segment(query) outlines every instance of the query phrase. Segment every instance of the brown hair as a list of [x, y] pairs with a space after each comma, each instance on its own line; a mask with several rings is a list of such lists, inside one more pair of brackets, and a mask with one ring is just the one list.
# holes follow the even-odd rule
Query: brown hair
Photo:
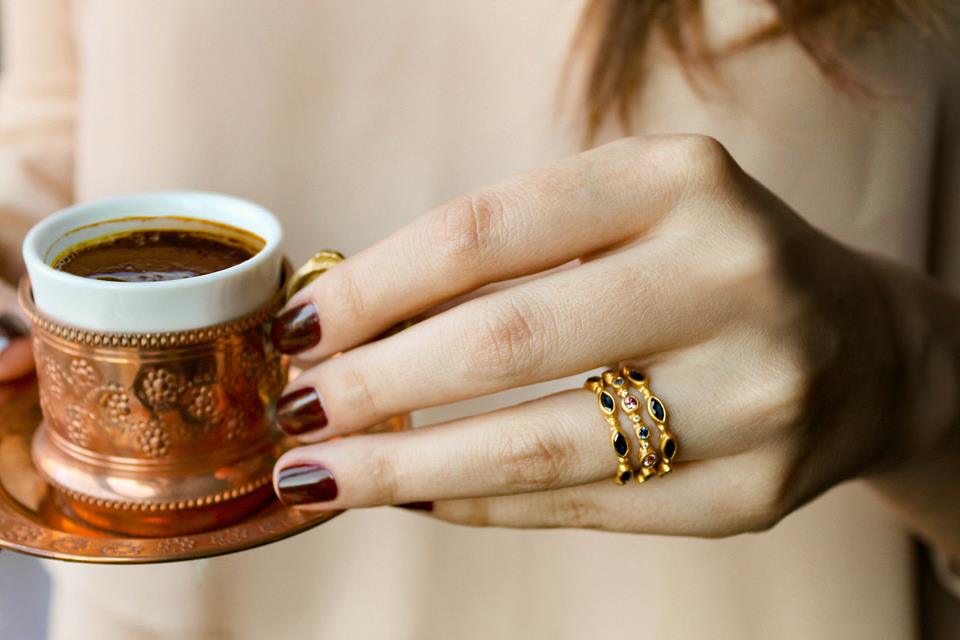
[[605, 117], [615, 110], [623, 126], [629, 127], [629, 102], [641, 86], [644, 73], [643, 54], [655, 29], [661, 33], [667, 46], [686, 63], [700, 63], [707, 68], [719, 57], [777, 37], [785, 36], [794, 38], [824, 74], [839, 87], [855, 90], [867, 90], [845, 72], [839, 51], [854, 39], [893, 25], [902, 25], [925, 37], [946, 41], [949, 0], [767, 0], [777, 13], [777, 20], [758, 31], [746, 35], [721, 51], [706, 51], [703, 42], [701, 0], [590, 0], [585, 8], [575, 43], [575, 51], [587, 54], [589, 67], [584, 88], [588, 139], [592, 139]]

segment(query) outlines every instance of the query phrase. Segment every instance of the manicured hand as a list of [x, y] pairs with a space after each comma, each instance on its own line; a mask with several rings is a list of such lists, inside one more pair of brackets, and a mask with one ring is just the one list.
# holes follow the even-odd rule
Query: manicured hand
[[16, 297], [12, 288], [0, 282], [0, 384], [23, 377], [33, 369], [33, 360], [29, 340], [27, 336], [27, 323], [23, 318], [16, 314]]
[[[279, 407], [280, 426], [310, 443], [287, 452], [276, 465], [275, 486], [284, 502], [322, 509], [417, 503], [442, 519], [468, 524], [519, 527], [574, 526], [626, 531], [715, 536], [765, 528], [831, 486], [927, 451], [945, 435], [947, 420], [919, 420], [921, 373], [911, 347], [926, 329], [914, 316], [910, 330], [893, 293], [907, 277], [891, 266], [847, 248], [814, 229], [742, 170], [716, 141], [695, 135], [625, 139], [446, 203], [329, 271], [294, 297], [272, 326], [277, 347], [318, 363], [291, 382]], [[653, 391], [664, 401], [679, 448], [671, 473], [640, 484], [611, 482], [618, 464], [594, 393], [577, 388], [501, 410], [405, 432], [346, 437], [394, 415], [588, 371], [625, 362], [646, 372]], [[416, 316], [427, 318], [394, 336], [375, 339], [395, 323]], [[482, 286], [520, 278], [495, 290], [476, 293]], [[625, 424], [634, 455], [639, 443]]]

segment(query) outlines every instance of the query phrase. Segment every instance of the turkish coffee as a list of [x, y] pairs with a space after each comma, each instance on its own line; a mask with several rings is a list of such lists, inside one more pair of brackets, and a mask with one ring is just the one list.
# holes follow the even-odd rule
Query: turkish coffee
[[60, 271], [87, 278], [105, 281], [137, 283], [175, 280], [199, 276], [223, 270], [241, 263], [253, 257], [262, 246], [253, 246], [258, 239], [250, 233], [250, 240], [204, 231], [192, 230], [135, 230], [89, 241], [69, 249], [55, 259], [52, 266]]

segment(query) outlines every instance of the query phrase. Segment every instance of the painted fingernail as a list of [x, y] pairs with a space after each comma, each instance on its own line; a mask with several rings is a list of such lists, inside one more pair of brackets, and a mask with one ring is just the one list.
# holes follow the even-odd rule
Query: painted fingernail
[[13, 316], [8, 314], [2, 314], [0, 317], [0, 353], [2, 353], [13, 340], [27, 335], [27, 331], [23, 324]]
[[280, 500], [287, 505], [297, 505], [320, 502], [325, 502], [335, 499], [338, 493], [337, 485], [332, 473], [324, 467], [316, 464], [299, 464], [281, 469], [278, 473], [277, 485]]
[[396, 505], [398, 507], [410, 510], [429, 512], [433, 512], [434, 503], [430, 501], [422, 501], [420, 502], [414, 502]]
[[319, 316], [316, 308], [313, 304], [305, 303], [292, 308], [285, 311], [275, 318], [271, 327], [271, 339], [276, 349], [282, 353], [291, 354], [298, 353], [316, 345], [321, 340], [321, 329]]
[[278, 401], [276, 415], [277, 422], [284, 432], [290, 435], [298, 435], [325, 427], [327, 423], [327, 418], [318, 395], [314, 389], [308, 387], [306, 388], [298, 389], [282, 396]]

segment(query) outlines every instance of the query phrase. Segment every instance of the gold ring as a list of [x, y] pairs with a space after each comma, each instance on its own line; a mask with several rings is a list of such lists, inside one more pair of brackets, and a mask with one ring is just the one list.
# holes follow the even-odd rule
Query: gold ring
[[657, 470], [657, 475], [663, 475], [670, 472], [671, 468], [670, 464], [677, 454], [678, 448], [677, 441], [669, 429], [667, 423], [668, 419], [665, 405], [650, 389], [646, 376], [638, 370], [624, 366], [621, 370], [621, 376], [634, 388], [642, 394], [645, 402], [646, 411], [657, 427], [659, 432], [659, 446], [661, 455]]
[[320, 275], [345, 259], [341, 253], [331, 250], [325, 250], [317, 253], [296, 270], [288, 280], [285, 291], [287, 301], [296, 293], [308, 285]]
[[640, 400], [629, 391], [627, 382], [623, 376], [615, 370], [609, 369], [602, 374], [603, 381], [612, 388], [619, 398], [619, 404], [626, 414], [631, 423], [638, 440], [640, 448], [638, 452], [635, 474], [636, 481], [641, 484], [651, 477], [657, 474], [657, 466], [661, 458], [653, 444], [649, 440], [651, 433], [650, 429], [643, 421]]
[[[334, 250], [324, 250], [317, 253], [303, 264], [290, 276], [285, 289], [285, 297], [287, 301], [300, 290], [304, 288], [325, 272], [337, 264], [345, 260], [344, 255]], [[388, 329], [374, 339], [377, 340], [391, 336], [415, 324], [415, 320], [405, 320]]]
[[603, 381], [599, 376], [591, 376], [585, 381], [584, 388], [596, 393], [599, 409], [610, 429], [610, 440], [618, 461], [618, 468], [613, 480], [617, 485], [625, 485], [633, 476], [633, 470], [630, 464], [630, 445], [628, 439], [621, 429], [615, 397], [604, 388]]

